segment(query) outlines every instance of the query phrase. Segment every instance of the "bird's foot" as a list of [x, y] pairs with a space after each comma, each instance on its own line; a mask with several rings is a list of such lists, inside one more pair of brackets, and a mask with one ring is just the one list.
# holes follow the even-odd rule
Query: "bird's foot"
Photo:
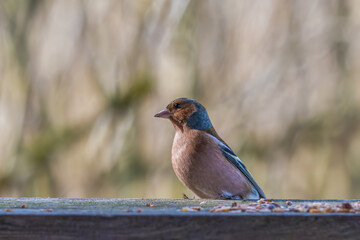
[[221, 193], [220, 193], [216, 195], [216, 199], [223, 200], [242, 200], [243, 198], [239, 195], [229, 195]]

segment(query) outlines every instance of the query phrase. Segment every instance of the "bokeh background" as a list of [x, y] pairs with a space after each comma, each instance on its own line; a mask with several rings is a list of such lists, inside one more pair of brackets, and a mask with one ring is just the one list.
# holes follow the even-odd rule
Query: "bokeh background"
[[172, 100], [179, 97], [195, 98], [205, 105], [217, 131], [246, 164], [269, 198], [360, 198], [360, 1], [331, 0], [295, 1], [287, 0], [255, 1], [177, 0], [94, 0], [90, 1], [36, 0], [1, 0], [0, 5], [0, 196], [77, 197], [126, 197], [181, 198], [183, 193], [193, 196], [177, 179], [172, 170], [170, 158], [174, 131], [169, 121], [153, 118], [154, 114], [165, 107]]

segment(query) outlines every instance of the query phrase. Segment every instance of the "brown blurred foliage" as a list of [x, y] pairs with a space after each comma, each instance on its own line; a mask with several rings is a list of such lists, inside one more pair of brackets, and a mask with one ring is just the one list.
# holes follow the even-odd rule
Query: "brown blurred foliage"
[[297, 0], [245, 1], [131, 0], [94, 0], [90, 1], [36, 0], [2, 0], [0, 7], [0, 196], [85, 197], [181, 197], [182, 192], [191, 195], [176, 178], [171, 168], [170, 155], [174, 132], [169, 122], [153, 118], [154, 114], [176, 97], [189, 97], [197, 99], [206, 107], [217, 131], [246, 164], [269, 198], [359, 198], [360, 194], [360, 80], [360, 1], [325, 0], [303, 1]]

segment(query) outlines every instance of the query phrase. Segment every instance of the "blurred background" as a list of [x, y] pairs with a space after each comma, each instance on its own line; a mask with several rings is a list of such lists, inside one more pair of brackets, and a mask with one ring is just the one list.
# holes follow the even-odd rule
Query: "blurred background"
[[247, 166], [269, 198], [360, 198], [360, 1], [326, 0], [303, 1], [274, 0], [270, 1], [162, 0], [95, 0], [91, 1], [35, 0], [2, 0], [0, 4], [0, 197], [36, 196], [41, 197], [120, 197], [181, 198], [183, 193], [193, 196], [177, 179], [171, 167], [171, 149], [174, 132], [171, 122], [152, 117], [176, 97], [194, 97], [205, 106], [218, 133], [232, 148]]

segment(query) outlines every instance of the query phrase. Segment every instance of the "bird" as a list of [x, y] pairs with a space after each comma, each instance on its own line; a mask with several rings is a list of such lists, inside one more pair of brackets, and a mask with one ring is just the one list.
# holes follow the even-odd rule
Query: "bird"
[[154, 115], [154, 117], [169, 119], [175, 130], [175, 136], [173, 141], [171, 159], [173, 169], [178, 179], [196, 195], [200, 198], [207, 199], [216, 199], [237, 200], [242, 199], [253, 200], [257, 200], [261, 198], [266, 198], [264, 193], [243, 163], [225, 142], [216, 132], [211, 122], [205, 107], [195, 100], [187, 98], [178, 98], [169, 103], [165, 109]]

